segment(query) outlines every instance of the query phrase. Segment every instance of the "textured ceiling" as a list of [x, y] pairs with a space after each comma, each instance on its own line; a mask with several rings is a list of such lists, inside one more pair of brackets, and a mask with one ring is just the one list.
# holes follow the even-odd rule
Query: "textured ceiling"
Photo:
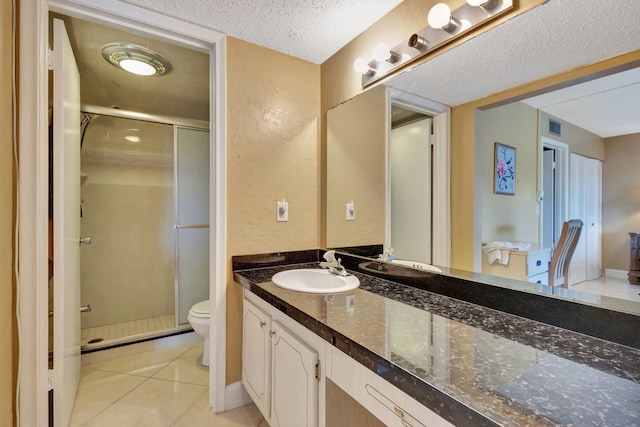
[[[158, 115], [187, 118], [208, 121], [209, 117], [209, 54], [191, 50], [154, 39], [85, 21], [78, 19], [53, 15], [63, 19], [72, 45], [80, 74], [82, 103], [104, 107], [116, 106], [120, 109]], [[103, 59], [100, 49], [107, 43], [122, 42], [136, 44], [154, 50], [172, 63], [172, 71], [164, 76], [145, 77], [134, 75], [112, 66]]]
[[322, 63], [362, 32], [399, 4], [402, 0], [212, 0], [192, 0], [187, 2], [172, 0], [123, 0], [128, 3], [152, 10], [215, 30], [240, 39], [318, 64]]
[[640, 32], [638, 28], [640, 20], [640, 2], [635, 0], [598, 1], [593, 0], [550, 0], [550, 1], [512, 19], [421, 65], [390, 80], [387, 85], [448, 105], [454, 106], [482, 98], [494, 93], [573, 68], [593, 63], [625, 53], [640, 49]]

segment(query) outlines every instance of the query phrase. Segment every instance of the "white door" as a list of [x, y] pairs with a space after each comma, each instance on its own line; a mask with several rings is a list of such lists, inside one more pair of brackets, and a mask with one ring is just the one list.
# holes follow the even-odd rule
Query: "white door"
[[583, 221], [583, 228], [569, 268], [569, 284], [571, 285], [600, 277], [601, 273], [602, 235], [601, 213], [602, 209], [602, 180], [601, 173], [602, 165], [601, 161], [575, 154], [571, 154], [570, 205], [570, 219], [579, 219]]
[[390, 243], [398, 258], [430, 264], [432, 240], [431, 235], [432, 221], [431, 192], [432, 188], [431, 175], [431, 147], [430, 143], [431, 119], [427, 118], [420, 121], [393, 129], [391, 133], [389, 154], [390, 161]]
[[53, 72], [53, 111], [54, 125], [53, 146], [54, 216], [53, 223], [54, 289], [53, 322], [54, 326], [52, 383], [54, 404], [54, 423], [55, 427], [68, 426], [80, 377], [80, 265], [79, 261], [80, 217], [80, 79], [70, 43], [62, 20], [53, 19], [53, 50], [51, 54], [51, 68]]
[[296, 338], [276, 322], [272, 322], [272, 329], [274, 333], [272, 343], [272, 394], [271, 427], [317, 427], [318, 393], [319, 384], [316, 375], [316, 368], [318, 361], [318, 353]]
[[588, 193], [586, 208], [586, 213], [585, 232], [587, 240], [586, 257], [586, 280], [594, 280], [600, 277], [602, 273], [602, 162], [595, 159], [588, 159], [587, 172], [585, 180]]

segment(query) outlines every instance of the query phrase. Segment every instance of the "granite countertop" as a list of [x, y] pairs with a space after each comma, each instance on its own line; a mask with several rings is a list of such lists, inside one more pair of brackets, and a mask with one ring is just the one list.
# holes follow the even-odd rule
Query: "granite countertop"
[[351, 271], [361, 282], [359, 289], [335, 295], [313, 295], [287, 291], [274, 285], [270, 278], [277, 272], [294, 268], [314, 268], [318, 263], [235, 270], [235, 280], [262, 298], [455, 425], [526, 426], [640, 426], [640, 350], [545, 324], [391, 281]]

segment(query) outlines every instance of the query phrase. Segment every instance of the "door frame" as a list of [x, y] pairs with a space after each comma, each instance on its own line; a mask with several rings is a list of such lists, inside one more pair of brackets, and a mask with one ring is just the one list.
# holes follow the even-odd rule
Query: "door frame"
[[[390, 114], [392, 103], [427, 115], [432, 116], [433, 132], [431, 136], [431, 141], [433, 148], [431, 160], [432, 164], [432, 186], [431, 207], [432, 211], [431, 258], [432, 264], [449, 268], [451, 264], [451, 228], [450, 185], [450, 107], [397, 89], [389, 88], [387, 99], [387, 110]], [[387, 128], [386, 146], [386, 247], [390, 246], [390, 167], [391, 121], [389, 120]]]
[[[538, 202], [542, 203], [543, 179], [543, 158], [542, 154], [545, 147], [555, 151], [556, 155], [556, 213], [556, 225], [560, 225], [557, 229], [558, 231], [558, 238], [561, 229], [561, 224], [569, 219], [569, 158], [570, 153], [568, 144], [542, 136], [540, 139], [539, 153], [540, 163], [538, 169], [539, 178], [538, 187]], [[540, 209], [539, 222], [539, 241], [542, 243], [544, 219], [542, 213], [544, 209]]]
[[18, 62], [21, 70], [18, 91], [18, 149], [20, 162], [17, 173], [18, 264], [16, 307], [19, 318], [18, 330], [19, 352], [17, 414], [20, 425], [48, 425], [48, 393], [50, 383], [48, 365], [48, 197], [48, 13], [52, 11], [110, 25], [133, 29], [170, 40], [176, 43], [208, 51], [210, 55], [210, 124], [216, 128], [210, 134], [211, 151], [210, 200], [210, 223], [213, 227], [210, 240], [210, 252], [215, 255], [210, 266], [210, 287], [211, 317], [216, 319], [210, 330], [210, 345], [209, 402], [215, 411], [227, 410], [226, 381], [226, 278], [227, 274], [226, 251], [226, 60], [226, 39], [224, 34], [115, 0], [51, 0], [21, 2], [19, 18], [19, 35]]

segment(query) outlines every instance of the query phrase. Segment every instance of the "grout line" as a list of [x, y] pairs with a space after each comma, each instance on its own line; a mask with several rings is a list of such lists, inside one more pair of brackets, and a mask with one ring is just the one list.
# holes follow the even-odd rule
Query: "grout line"
[[195, 406], [201, 397], [209, 391], [209, 387], [204, 386], [206, 387], [204, 391], [193, 401], [193, 403], [186, 408], [170, 425], [170, 427], [175, 426], [176, 423], [188, 412]]
[[[105, 408], [98, 412], [93, 416], [89, 419], [85, 421], [86, 422], [81, 425], [89, 425], [90, 422], [103, 413], [113, 406], [122, 399], [136, 389], [146, 382], [149, 378], [148, 378], [143, 381], [121, 396]], [[109, 371], [104, 371], [107, 372], [111, 372]], [[130, 375], [128, 374], [123, 374], [126, 375]]]

